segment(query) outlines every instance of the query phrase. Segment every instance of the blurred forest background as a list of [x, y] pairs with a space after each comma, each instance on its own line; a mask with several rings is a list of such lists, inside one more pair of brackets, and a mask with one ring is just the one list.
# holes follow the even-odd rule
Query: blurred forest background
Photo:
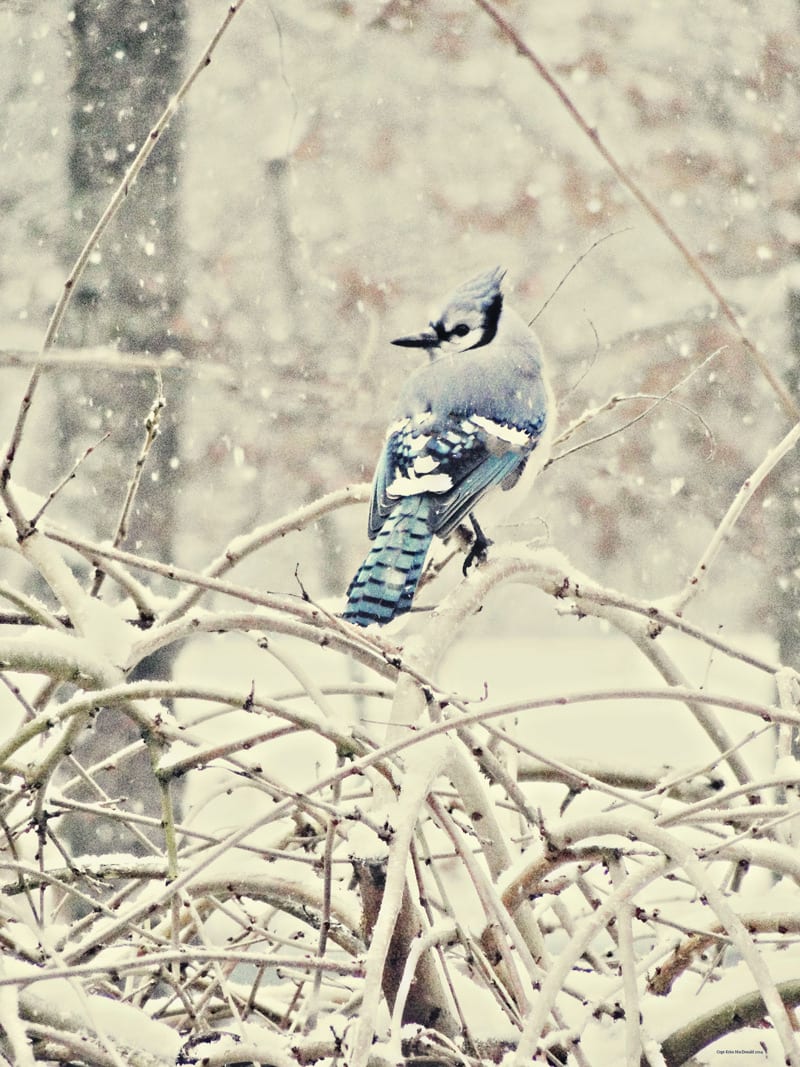
[[[258, 1020], [259, 1063], [339, 1063], [344, 1032], [364, 1067], [379, 1031], [394, 1042], [383, 1063], [404, 1059], [409, 1023], [426, 1030], [425, 1061], [475, 1067], [516, 1047], [520, 1065], [552, 1039], [549, 1063], [678, 1064], [746, 1019], [741, 1011], [677, 1052], [671, 1031], [719, 991], [750, 996], [750, 1023], [769, 1016], [786, 1055], [800, 1065], [796, 1036], [775, 985], [797, 935], [797, 668], [800, 477], [793, 451], [767, 476], [737, 521], [719, 525], [740, 488], [800, 417], [800, 7], [795, 0], [565, 0], [560, 4], [505, 0], [248, 0], [240, 8], [87, 262], [44, 368], [7, 484], [0, 472], [0, 695], [9, 714], [2, 744], [2, 887], [0, 1053], [9, 1062], [125, 1062], [109, 1007], [126, 1009], [137, 1046], [141, 1021], [157, 1022], [143, 1064], [188, 1063], [183, 1044], [214, 1026]], [[424, 325], [441, 294], [495, 263], [507, 267], [509, 299], [542, 336], [566, 437], [515, 528], [486, 531], [520, 550], [462, 576], [453, 564], [420, 597], [441, 612], [411, 618], [401, 651], [390, 634], [357, 633], [332, 616], [366, 548], [366, 493], [396, 391], [419, 359], [387, 343]], [[71, 268], [153, 125], [231, 7], [220, 0], [0, 0], [0, 439], [11, 440], [28, 379]], [[95, 1012], [52, 1021], [43, 970], [81, 981]], [[166, 403], [126, 532], [119, 519], [161, 377]], [[247, 534], [347, 486], [312, 524], [294, 516], [286, 540]], [[95, 547], [63, 548], [65, 534], [129, 550], [94, 576]], [[686, 582], [718, 530], [724, 547], [707, 581]], [[26, 527], [39, 505], [84, 457], [47, 509], [46, 533]], [[783, 1001], [800, 1004], [794, 970]], [[532, 534], [562, 554], [525, 547]], [[540, 588], [523, 597], [508, 574]], [[486, 1023], [489, 1052], [472, 1041]], [[231, 589], [221, 582], [243, 552]]]
[[[686, 262], [621, 184], [548, 87], [476, 3], [418, 0], [248, 3], [133, 188], [80, 283], [59, 338], [64, 364], [48, 370], [16, 468], [16, 479], [45, 494], [86, 447], [112, 431], [52, 509], [53, 516], [84, 517], [91, 537], [110, 537], [155, 387], [152, 366], [125, 373], [80, 367], [70, 352], [104, 345], [154, 365], [164, 353], [181, 353], [180, 366], [164, 370], [167, 407], [127, 545], [197, 567], [240, 532], [333, 489], [370, 478], [393, 396], [415, 359], [386, 341], [427, 321], [431, 303], [468, 275], [496, 262], [508, 267], [514, 305], [537, 322], [560, 400], [560, 424], [614, 394], [661, 396], [697, 367], [697, 373], [636, 424], [555, 464], [541, 477], [534, 512], [545, 518], [549, 538], [590, 574], [650, 597], [664, 594], [689, 571], [740, 483], [789, 423], [775, 396]], [[625, 0], [571, 0], [558, 6], [510, 2], [498, 6], [539, 55], [622, 166], [651, 197], [720, 287], [770, 366], [797, 392], [798, 324], [798, 8], [794, 0], [629, 3]], [[1, 413], [9, 427], [29, 372], [18, 353], [37, 349], [67, 271], [148, 129], [221, 17], [222, 4], [152, 3], [148, 0], [35, 1], [0, 4], [3, 211], [0, 217]], [[769, 630], [788, 653], [796, 638], [797, 479], [783, 466], [739, 525], [722, 565], [734, 580], [717, 582], [697, 609], [716, 624]], [[321, 524], [299, 571], [312, 596], [341, 595], [365, 548], [364, 513], [354, 507]], [[295, 592], [296, 547], [242, 573], [261, 588]], [[653, 404], [631, 398], [596, 420], [579, 439], [607, 434]]]

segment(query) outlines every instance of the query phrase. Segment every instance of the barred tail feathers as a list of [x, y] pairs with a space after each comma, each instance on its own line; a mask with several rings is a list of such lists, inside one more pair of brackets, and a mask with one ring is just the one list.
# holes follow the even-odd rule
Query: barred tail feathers
[[398, 505], [394, 513], [388, 516], [367, 557], [348, 588], [348, 603], [342, 617], [360, 627], [376, 622], [383, 625], [410, 609], [433, 534], [429, 524], [431, 505], [430, 499], [422, 495], [405, 497]]

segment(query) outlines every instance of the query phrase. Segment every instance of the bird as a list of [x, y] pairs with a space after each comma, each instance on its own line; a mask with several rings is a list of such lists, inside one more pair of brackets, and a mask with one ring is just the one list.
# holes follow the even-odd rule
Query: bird
[[426, 350], [429, 360], [410, 375], [400, 393], [374, 475], [367, 532], [374, 544], [349, 585], [343, 619], [358, 626], [384, 625], [410, 610], [433, 536], [445, 539], [467, 518], [472, 523], [475, 537], [463, 567], [465, 576], [471, 563], [483, 558], [490, 543], [472, 511], [489, 490], [514, 488], [527, 468], [535, 478], [548, 458], [555, 406], [545, 370], [542, 347], [535, 333], [505, 301], [502, 285], [506, 271], [498, 266], [483, 272], [459, 286], [447, 299], [439, 316], [420, 332], [391, 341], [395, 346]]

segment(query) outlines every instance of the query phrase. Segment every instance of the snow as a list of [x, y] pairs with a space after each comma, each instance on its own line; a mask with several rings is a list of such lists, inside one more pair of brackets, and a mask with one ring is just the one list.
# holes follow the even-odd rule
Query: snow
[[108, 679], [111, 683], [122, 680], [121, 673], [113, 668], [104, 654], [103, 641], [99, 646], [90, 638], [78, 638], [64, 631], [39, 629], [34, 635], [29, 634], [0, 637], [0, 659], [11, 667], [35, 673], [52, 673], [65, 679], [82, 680]]
[[[420, 799], [430, 779], [483, 865], [479, 814], [447, 777], [447, 740], [427, 738], [387, 766], [353, 769], [386, 735], [418, 738], [430, 719], [521, 701], [541, 703], [472, 730], [470, 742], [513, 776], [518, 742], [530, 777], [519, 786], [534, 824], [525, 821], [497, 783], [484, 785], [512, 861], [492, 882], [499, 893], [535, 860], [550, 860], [547, 836], [593, 820], [585, 848], [616, 845], [624, 858], [552, 866], [531, 905], [552, 958], [613, 889], [609, 863], [634, 871], [655, 860], [655, 850], [618, 833], [621, 818], [662, 829], [692, 848], [737, 915], [796, 916], [796, 850], [779, 781], [798, 777], [788, 734], [733, 706], [711, 709], [747, 773], [748, 789], [734, 793], [735, 773], [685, 703], [625, 695], [680, 684], [773, 708], [775, 677], [684, 633], [652, 636], [650, 660], [610, 624], [579, 616], [581, 602], [505, 582], [450, 636], [420, 721], [397, 723], [390, 707], [398, 657], [438, 659], [423, 611], [355, 637], [328, 618], [368, 547], [364, 505], [300, 516], [254, 552], [254, 532], [346, 485], [370, 478], [395, 395], [418, 362], [386, 343], [425, 318], [431, 299], [491, 261], [508, 267], [510, 303], [537, 326], [557, 390], [559, 431], [592, 407], [599, 413], [559, 447], [512, 525], [486, 524], [496, 559], [509, 559], [508, 543], [535, 538], [597, 583], [649, 605], [672, 608], [737, 491], [787, 429], [779, 404], [688, 261], [618, 180], [545, 82], [475, 4], [289, 3], [279, 0], [271, 10], [245, 4], [188, 97], [181, 137], [179, 229], [172, 237], [160, 201], [147, 205], [147, 225], [130, 224], [137, 188], [89, 264], [93, 269], [129, 249], [165, 272], [140, 281], [168, 345], [183, 357], [163, 370], [168, 421], [146, 464], [127, 549], [201, 571], [239, 560], [232, 580], [251, 591], [283, 594], [288, 610], [266, 606], [248, 618], [259, 633], [181, 633], [171, 676], [188, 690], [173, 703], [121, 704], [126, 736], [93, 755], [99, 729], [74, 732], [98, 687], [123, 686], [125, 670], [165, 633], [140, 614], [176, 611], [189, 586], [131, 567], [138, 601], [109, 577], [99, 598], [89, 597], [93, 568], [74, 552], [37, 537], [24, 544], [0, 510], [0, 609], [69, 618], [71, 628], [0, 625], [4, 770], [3, 936], [11, 977], [35, 974], [13, 957], [43, 951], [52, 965], [97, 935], [102, 960], [143, 959], [155, 944], [245, 944], [300, 960], [318, 945], [317, 908], [326, 868], [342, 922], [360, 925], [350, 860], [390, 862], [411, 826], [434, 922], [457, 919], [464, 942], [443, 949], [473, 1036], [518, 1041], [513, 985], [488, 987], [478, 959], [488, 915], [472, 880]], [[655, 204], [716, 283], [753, 344], [779, 376], [795, 370], [787, 296], [796, 280], [796, 3], [630, 3], [626, 0], [569, 0], [563, 5], [502, 5], [502, 13], [536, 52], [628, 175]], [[8, 441], [30, 371], [13, 353], [37, 351], [72, 257], [99, 213], [68, 190], [75, 14], [44, 0], [0, 9], [0, 94], [7, 120], [0, 143], [6, 196], [0, 222], [0, 439]], [[796, 644], [791, 458], [757, 490], [684, 613], [690, 624], [773, 664]], [[141, 421], [136, 390], [152, 393], [144, 363], [111, 401], [108, 344], [103, 361], [57, 364], [64, 344], [96, 359], [89, 335], [113, 303], [102, 291], [73, 302], [38, 388], [10, 484], [27, 517], [36, 513], [83, 449], [123, 415]], [[645, 1043], [752, 987], [752, 975], [729, 949], [711, 978], [698, 960], [662, 999], [646, 992], [646, 977], [692, 931], [718, 922], [687, 873], [675, 867], [625, 903], [643, 909], [633, 925]], [[96, 993], [92, 978], [35, 980], [30, 994], [159, 1057], [175, 1057], [184, 996], [238, 1032], [215, 972], [186, 969], [169, 1008], [140, 975]], [[255, 967], [232, 970], [245, 1040], [291, 1062], [296, 1032], [274, 1044], [256, 1022], [258, 1007], [296, 1029], [317, 1010], [315, 1029], [301, 1040], [343, 1038], [357, 1009], [365, 980], [283, 963], [253, 987]], [[625, 1062], [625, 1022], [603, 1012], [622, 999], [619, 950], [612, 927], [600, 930], [557, 999], [563, 1025], [593, 1064]], [[108, 546], [137, 455], [87, 460], [49, 506], [42, 520]], [[733, 1033], [697, 1058], [711, 1064], [723, 1053], [785, 1058], [771, 1029]], [[178, 875], [200, 922], [160, 878], [166, 859], [160, 803], [165, 782], [175, 808]], [[790, 975], [797, 933], [752, 934], [776, 981]], [[199, 54], [222, 14], [211, 5], [190, 5], [191, 54]], [[418, 605], [435, 606], [462, 583], [457, 559], [422, 590]], [[273, 888], [271, 897], [193, 897], [194, 885]], [[234, 602], [205, 590], [192, 616], [208, 627]], [[134, 816], [144, 856], [135, 862], [111, 832]], [[249, 694], [304, 716], [305, 729], [246, 702]], [[576, 766], [574, 778], [541, 781], [538, 759]], [[379, 997], [380, 1051], [398, 1055], [383, 997]], [[143, 877], [105, 884], [101, 867], [125, 862]], [[166, 309], [172, 258], [184, 293], [176, 312]], [[3, 994], [0, 1023], [21, 1034], [14, 997]], [[607, 396], [666, 397], [646, 416], [628, 425], [652, 400], [606, 401]], [[311, 890], [300, 917], [286, 905], [295, 886]], [[134, 63], [133, 50], [116, 45], [115, 77]], [[101, 149], [107, 161], [136, 150], [131, 141]], [[651, 787], [618, 784], [630, 772], [648, 772]], [[160, 349], [145, 339], [132, 357], [152, 362]], [[140, 782], [129, 769], [132, 750], [146, 754]], [[686, 777], [693, 792], [666, 794], [665, 783]], [[226, 851], [223, 842], [249, 825], [251, 835]], [[39, 864], [55, 882], [39, 888]], [[82, 840], [66, 828], [84, 818]]]
[[18, 960], [6, 959], [5, 964], [5, 978], [17, 977], [28, 980], [25, 988], [31, 991], [33, 1000], [32, 1009], [41, 1011], [43, 1022], [52, 1017], [73, 1015], [81, 1019], [87, 1030], [109, 1037], [119, 1046], [142, 1050], [158, 1056], [176, 1056], [181, 1043], [179, 1037], [169, 1026], [148, 1017], [134, 1007], [106, 997], [83, 993], [70, 980], [61, 978], [36, 978], [42, 970]]

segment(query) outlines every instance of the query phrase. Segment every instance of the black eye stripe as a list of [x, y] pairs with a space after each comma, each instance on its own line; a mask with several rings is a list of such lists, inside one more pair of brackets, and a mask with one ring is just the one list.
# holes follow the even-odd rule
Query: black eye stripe
[[454, 337], [463, 337], [470, 333], [471, 327], [466, 323], [462, 322], [449, 329], [448, 329], [441, 320], [430, 324], [432, 328], [435, 332], [439, 341], [441, 342], [449, 340]]
[[[489, 303], [482, 308], [483, 316], [482, 331], [478, 340], [466, 350], [482, 347], [493, 340], [497, 331], [503, 304], [503, 295], [499, 291], [494, 294]], [[438, 345], [455, 338], [463, 338], [472, 333], [478, 332], [478, 327], [470, 327], [467, 322], [458, 322], [451, 328], [446, 327], [442, 319], [430, 324], [431, 328], [436, 334]]]
[[481, 347], [491, 342], [494, 338], [497, 332], [500, 317], [502, 309], [503, 299], [502, 293], [498, 292], [486, 308], [484, 315], [484, 326], [483, 333], [479, 341], [475, 344], [471, 346], [470, 350]]

